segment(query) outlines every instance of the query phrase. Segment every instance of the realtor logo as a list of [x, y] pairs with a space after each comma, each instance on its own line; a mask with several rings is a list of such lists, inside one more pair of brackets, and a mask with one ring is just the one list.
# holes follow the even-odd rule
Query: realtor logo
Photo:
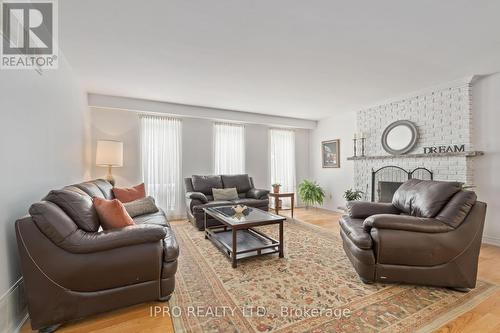
[[54, 69], [58, 67], [57, 28], [57, 3], [53, 0], [35, 1], [4, 0], [1, 7], [2, 27], [1, 60], [0, 64], [2, 69]]

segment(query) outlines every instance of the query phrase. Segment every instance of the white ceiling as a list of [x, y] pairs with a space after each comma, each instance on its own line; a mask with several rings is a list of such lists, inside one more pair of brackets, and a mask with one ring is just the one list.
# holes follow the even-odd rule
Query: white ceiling
[[440, 0], [403, 1], [399, 0], [338, 1], [270, 0], [151, 0], [147, 1], [115, 0], [59, 0], [61, 49], [89, 92], [238, 110], [310, 119], [319, 119], [434, 85], [461, 78], [473, 74], [486, 74], [500, 70], [500, 1]]

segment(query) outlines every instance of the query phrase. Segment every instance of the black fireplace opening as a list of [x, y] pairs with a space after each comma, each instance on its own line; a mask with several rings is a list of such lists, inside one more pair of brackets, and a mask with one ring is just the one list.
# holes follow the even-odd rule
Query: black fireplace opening
[[414, 179], [433, 180], [433, 172], [424, 167], [420, 167], [413, 170], [406, 170], [398, 166], [385, 166], [376, 170], [372, 170], [372, 178], [371, 201], [374, 202], [392, 202], [393, 195], [402, 184], [409, 179], [416, 178]]

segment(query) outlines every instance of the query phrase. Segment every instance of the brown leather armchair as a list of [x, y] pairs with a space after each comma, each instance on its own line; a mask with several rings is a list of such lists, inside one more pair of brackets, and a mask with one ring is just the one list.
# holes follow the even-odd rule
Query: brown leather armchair
[[439, 286], [460, 289], [474, 288], [476, 283], [478, 260], [486, 211], [486, 204], [477, 200], [474, 192], [462, 190], [461, 183], [417, 180], [413, 179], [403, 184], [396, 192], [391, 203], [353, 202], [348, 204], [349, 215], [343, 216], [340, 220], [340, 232], [346, 254], [363, 282], [400, 282], [414, 284]]
[[32, 328], [45, 332], [51, 332], [57, 329], [62, 323], [122, 307], [147, 301], [168, 300], [175, 288], [175, 273], [177, 269], [178, 244], [163, 211], [134, 217], [135, 225], [115, 230], [99, 231], [99, 222], [90, 197], [98, 196], [104, 198], [112, 198], [111, 185], [102, 179], [66, 187], [61, 190], [52, 191], [40, 202], [33, 204], [30, 208], [30, 216], [16, 221], [16, 232]]

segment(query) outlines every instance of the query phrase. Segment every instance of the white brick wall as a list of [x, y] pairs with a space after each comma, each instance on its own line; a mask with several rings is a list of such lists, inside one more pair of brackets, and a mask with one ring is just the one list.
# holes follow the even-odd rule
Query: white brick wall
[[471, 139], [471, 84], [463, 82], [463, 84], [435, 90], [387, 104], [357, 111], [357, 125], [358, 131], [366, 132], [365, 155], [370, 156], [388, 156], [387, 158], [372, 160], [355, 160], [354, 165], [354, 180], [356, 188], [366, 192], [369, 201], [371, 190], [371, 171], [387, 165], [396, 165], [408, 170], [412, 170], [418, 167], [425, 167], [434, 172], [434, 180], [453, 180], [472, 184], [472, 159], [458, 156], [445, 157], [401, 158], [390, 156], [382, 149], [381, 138], [384, 129], [391, 123], [398, 120], [410, 120], [418, 127], [419, 139], [415, 148], [411, 153], [423, 153], [423, 147], [458, 144], [465, 144], [466, 151], [473, 149]]

